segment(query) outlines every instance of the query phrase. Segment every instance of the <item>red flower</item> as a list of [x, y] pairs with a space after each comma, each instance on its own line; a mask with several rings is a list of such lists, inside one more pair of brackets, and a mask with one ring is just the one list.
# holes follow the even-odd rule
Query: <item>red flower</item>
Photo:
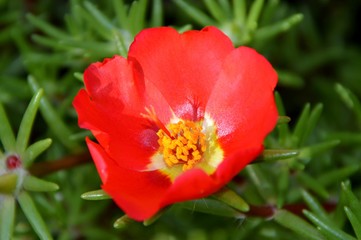
[[188, 31], [182, 34], [169, 27], [145, 29], [137, 35], [129, 50], [128, 59], [119, 56], [89, 65], [84, 74], [85, 89], [80, 90], [73, 103], [79, 117], [79, 125], [83, 128], [90, 129], [99, 143], [92, 142], [87, 138], [87, 144], [103, 183], [102, 187], [125, 212], [128, 216], [137, 220], [143, 220], [152, 216], [163, 207], [177, 202], [205, 197], [217, 191], [228, 182], [263, 150], [262, 142], [267, 134], [274, 128], [278, 116], [273, 95], [273, 90], [277, 81], [277, 74], [265, 58], [252, 49], [245, 47], [234, 48], [230, 39], [214, 27], [207, 27], [200, 31]]

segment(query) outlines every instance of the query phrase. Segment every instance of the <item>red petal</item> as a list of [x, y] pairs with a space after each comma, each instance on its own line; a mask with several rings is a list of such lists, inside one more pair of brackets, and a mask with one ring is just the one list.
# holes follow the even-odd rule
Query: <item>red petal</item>
[[88, 129], [99, 130], [106, 130], [101, 127], [107, 127], [108, 125], [106, 121], [107, 121], [107, 117], [100, 113], [95, 103], [96, 102], [91, 101], [90, 97], [87, 92], [83, 89], [81, 89], [75, 97], [74, 102], [73, 100], [73, 105], [76, 110], [78, 114], [78, 123], [80, 127]]
[[81, 90], [74, 100], [73, 104], [78, 113], [78, 117], [79, 125], [84, 128], [90, 129], [98, 141], [104, 148], [116, 161], [118, 165], [127, 168], [142, 170], [144, 170], [149, 162], [150, 157], [158, 147], [156, 134], [155, 134], [154, 130], [145, 129], [146, 122], [145, 119], [139, 117], [137, 118], [120, 114], [116, 116], [113, 114], [106, 114], [103, 109], [99, 105], [92, 101], [84, 90]]
[[98, 105], [100, 110], [104, 111], [104, 116], [110, 116], [112, 121], [117, 122], [122, 119], [122, 115], [132, 115], [140, 118], [140, 113], [145, 113], [145, 107], [153, 106], [157, 111], [157, 115], [161, 120], [168, 121], [171, 116], [170, 108], [166, 101], [153, 83], [144, 80], [143, 70], [141, 68], [138, 62], [134, 59], [127, 60], [120, 56], [114, 56], [114, 58], [106, 59], [101, 63], [92, 64], [84, 71], [84, 82], [90, 98]]
[[[172, 115], [169, 107], [161, 94], [157, 91], [152, 83], [148, 82], [143, 87], [143, 76], [137, 65], [133, 60], [129, 62], [121, 57], [114, 57], [106, 60], [102, 63], [93, 64], [86, 70], [84, 75], [87, 91], [81, 90], [74, 100], [73, 104], [79, 115], [79, 125], [84, 128], [90, 129], [99, 142], [104, 148], [117, 162], [120, 166], [133, 169], [144, 170], [149, 162], [150, 156], [154, 154], [158, 147], [157, 138], [155, 130], [150, 129], [148, 121], [140, 115], [145, 112], [145, 106], [153, 106], [157, 109], [157, 114], [160, 119], [167, 122]], [[145, 86], [149, 94], [145, 95], [144, 90]]]
[[[79, 125], [91, 130], [101, 145], [87, 140], [88, 146], [103, 182], [103, 188], [130, 217], [139, 220], [148, 219], [164, 206], [180, 201], [201, 198], [213, 193], [223, 186], [247, 164], [261, 152], [263, 139], [274, 126], [277, 120], [277, 112], [273, 97], [273, 90], [277, 81], [277, 75], [268, 62], [253, 50], [244, 47], [235, 50], [230, 40], [217, 29], [211, 27], [198, 31], [191, 31], [181, 34], [170, 28], [161, 28], [144, 30], [136, 38], [130, 49], [128, 60], [118, 56], [100, 63], [92, 64], [84, 74], [87, 91], [81, 90], [73, 103], [79, 115]], [[218, 129], [219, 141], [225, 153], [225, 158], [211, 177], [199, 169], [193, 169], [185, 172], [171, 184], [167, 177], [156, 171], [133, 171], [144, 170], [151, 156], [157, 149], [157, 137], [154, 130], [149, 127], [145, 118], [141, 117], [141, 113], [145, 113], [144, 107], [153, 107], [161, 120], [166, 124], [171, 116], [170, 105], [178, 117], [189, 118], [200, 118], [205, 106], [207, 111], [215, 121]]]
[[178, 202], [196, 199], [202, 198], [207, 196], [217, 191], [222, 185], [217, 180], [212, 178], [203, 171], [204, 170], [194, 168], [183, 173], [175, 180], [164, 198], [163, 203], [166, 205]]
[[250, 147], [233, 152], [229, 154], [228, 155], [222, 162], [218, 167], [216, 171], [212, 176], [220, 182], [224, 184], [226, 184], [243, 169], [262, 152], [264, 146], [260, 145], [255, 147]]
[[252, 49], [245, 47], [240, 47], [228, 55], [224, 63], [222, 71], [218, 80], [210, 97], [206, 110], [215, 121], [218, 129], [219, 140], [226, 155], [229, 153], [250, 147], [254, 147], [261, 146], [265, 137], [274, 127], [277, 121], [278, 115], [273, 95], [273, 91], [277, 82], [277, 74], [268, 61], [262, 56]]
[[223, 187], [236, 175], [252, 160], [263, 150], [262, 145], [256, 148], [243, 149], [237, 152], [231, 153], [219, 166], [214, 174], [210, 176], [200, 169], [193, 169], [185, 172], [176, 179], [164, 198], [164, 205], [172, 204], [172, 203], [202, 198], [210, 195], [216, 192]]
[[166, 27], [147, 29], [138, 34], [130, 48], [128, 58], [134, 58], [138, 61], [142, 68], [146, 79], [154, 83], [155, 85], [163, 95], [178, 117], [187, 118], [194, 118], [194, 111], [197, 105], [201, 105], [196, 117], [199, 118], [199, 113], [203, 111], [213, 87], [218, 77], [224, 58], [234, 49], [229, 38], [216, 28], [212, 27], [205, 28], [201, 31], [188, 31], [182, 34], [171, 28]]
[[102, 188], [106, 191], [128, 216], [136, 220], [144, 220], [149, 218], [159, 211], [164, 205], [161, 205], [161, 201], [165, 194], [171, 183], [167, 178], [156, 171], [150, 172], [141, 172], [133, 171], [119, 167], [113, 161], [102, 148], [100, 145], [88, 140], [88, 147], [94, 160], [99, 173], [103, 182]]
[[121, 113], [125, 114], [129, 113], [130, 114], [144, 108], [144, 80], [141, 72], [137, 68], [135, 63], [120, 56], [115, 56], [110, 59], [106, 59], [101, 63], [92, 64], [84, 71], [84, 83], [91, 99], [99, 105], [106, 115], [117, 116]]

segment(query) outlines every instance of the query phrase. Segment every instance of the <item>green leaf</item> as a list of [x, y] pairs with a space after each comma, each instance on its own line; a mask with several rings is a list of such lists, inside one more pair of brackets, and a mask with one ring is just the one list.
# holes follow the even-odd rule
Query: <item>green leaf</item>
[[298, 150], [286, 149], [267, 149], [263, 151], [261, 155], [258, 156], [255, 163], [258, 162], [264, 161], [265, 162], [269, 162], [282, 160], [292, 158], [298, 156], [299, 152]]
[[310, 194], [306, 191], [303, 190], [302, 192], [302, 196], [304, 200], [307, 205], [318, 217], [324, 221], [328, 221], [329, 225], [331, 222], [331, 221], [326, 212], [319, 202]]
[[234, 21], [240, 24], [240, 25], [244, 25], [246, 17], [246, 10], [247, 12], [246, 5], [246, 1], [244, 0], [233, 0], [233, 5], [234, 17]]
[[203, 0], [207, 8], [211, 14], [217, 21], [221, 23], [227, 19], [227, 16], [223, 13], [221, 8], [215, 0]]
[[225, 187], [211, 196], [214, 197], [214, 198], [242, 212], [248, 212], [250, 208], [247, 202], [240, 196], [237, 193], [230, 189], [226, 187]]
[[27, 14], [26, 17], [28, 21], [46, 33], [54, 38], [59, 40], [64, 39], [68, 39], [69, 37], [69, 35], [50, 24], [46, 21], [39, 19], [41, 18], [36, 17], [31, 14]]
[[336, 133], [332, 133], [328, 136], [332, 139], [337, 139], [341, 141], [341, 144], [345, 145], [349, 145], [353, 144], [358, 146], [361, 145], [361, 133], [355, 132], [334, 132]]
[[355, 215], [359, 222], [361, 222], [361, 205], [360, 201], [351, 190], [350, 182], [348, 181], [346, 182], [342, 182], [341, 184], [342, 190], [345, 195], [345, 199], [346, 205]]
[[31, 100], [23, 116], [22, 120], [20, 124], [18, 133], [16, 141], [16, 152], [21, 156], [22, 156], [28, 144], [31, 131], [35, 118], [37, 112], [40, 104], [40, 101], [43, 95], [43, 90], [39, 89], [35, 94]]
[[223, 203], [216, 200], [210, 199], [201, 199], [197, 200], [188, 201], [181, 203], [177, 204], [177, 206], [181, 206], [183, 208], [193, 211], [214, 215], [227, 217], [238, 218], [242, 218], [243, 214], [239, 212], [235, 209]]
[[125, 5], [123, 0], [113, 0], [113, 5], [119, 25], [121, 26], [121, 28], [129, 30], [130, 29], [127, 29], [128, 18], [127, 17], [127, 10], [126, 5]]
[[355, 214], [349, 208], [345, 206], [344, 209], [348, 218], [349, 219], [352, 226], [355, 232], [357, 239], [361, 239], [361, 223]]
[[[88, 40], [85, 42], [78, 41], [78, 40], [71, 39], [69, 40], [63, 40], [62, 39], [61, 44], [75, 48], [79, 48], [89, 52], [90, 51], [95, 55], [102, 57], [107, 57], [111, 54], [113, 54], [117, 51], [116, 44], [113, 42], [104, 42]], [[112, 39], [113, 40], [114, 35], [112, 30], [106, 33], [107, 37]]]
[[228, 17], [228, 19], [232, 17], [232, 10], [233, 10], [229, 0], [218, 0], [218, 3], [220, 7], [223, 10], [225, 17], [226, 18], [221, 21], [224, 22]]
[[12, 235], [14, 226], [15, 214], [15, 200], [13, 196], [7, 195], [2, 195], [0, 201], [0, 239], [3, 240], [8, 240], [12, 239]]
[[347, 240], [356, 240], [356, 239], [339, 229], [338, 229], [331, 225], [323, 219], [310, 212], [306, 210], [303, 210], [304, 215], [314, 224], [318, 227], [319, 227], [321, 232], [323, 232], [334, 239]]
[[192, 25], [191, 24], [188, 24], [181, 26], [177, 28], [177, 29], [179, 33], [183, 33], [187, 31], [192, 30]]
[[40, 239], [45, 240], [49, 240], [53, 239], [49, 231], [46, 226], [46, 225], [35, 206], [33, 201], [32, 199], [27, 192], [23, 191], [18, 195], [17, 199], [25, 215], [29, 221], [34, 230], [37, 234]]
[[79, 80], [79, 81], [84, 82], [84, 80], [83, 73], [78, 72], [74, 72], [74, 77]]
[[348, 107], [354, 111], [356, 116], [358, 124], [359, 123], [361, 123], [361, 103], [354, 93], [340, 84], [337, 84], [336, 83], [335, 88], [337, 92]]
[[96, 190], [88, 192], [82, 194], [81, 197], [82, 198], [86, 200], [98, 200], [111, 199], [111, 197], [105, 192], [101, 189], [97, 190]]
[[329, 195], [327, 191], [322, 184], [315, 179], [311, 177], [311, 176], [304, 172], [300, 172], [297, 174], [297, 178], [300, 183], [306, 188], [311, 190], [317, 194], [321, 197], [325, 199], [326, 199], [330, 196]]
[[92, 137], [92, 133], [88, 130], [83, 130], [85, 131], [82, 131], [78, 133], [74, 134], [69, 138], [73, 141], [81, 140], [82, 141], [87, 137], [91, 138]]
[[296, 126], [295, 126], [292, 138], [293, 138], [293, 142], [294, 146], [300, 146], [300, 142], [302, 138], [303, 140], [304, 131], [307, 127], [309, 117], [310, 113], [310, 105], [308, 102], [304, 107], [300, 116], [298, 120], [297, 121]]
[[60, 188], [59, 187], [57, 184], [43, 180], [33, 176], [29, 175], [27, 175], [24, 180], [23, 185], [24, 189], [28, 191], [45, 192], [52, 191], [56, 191]]
[[70, 3], [70, 14], [65, 15], [64, 18], [65, 24], [65, 28], [67, 29], [70, 36], [78, 36], [80, 35], [79, 31], [80, 29], [81, 21], [79, 21], [79, 19], [76, 13], [74, 12], [76, 12], [75, 8], [77, 8], [73, 5], [79, 6], [78, 7], [80, 6], [76, 4], [72, 3]]
[[327, 172], [317, 177], [317, 181], [324, 186], [329, 186], [333, 184], [338, 183], [348, 178], [352, 175], [356, 173], [360, 168], [360, 166], [358, 165], [350, 165], [342, 168], [338, 168]]
[[333, 211], [331, 215], [332, 221], [334, 223], [336, 227], [340, 228], [344, 227], [347, 220], [347, 216], [345, 214], [344, 207], [346, 204], [346, 199], [345, 193], [344, 191], [340, 191], [338, 198], [338, 201], [336, 207]]
[[[14, 173], [7, 173], [0, 175], [0, 198], [2, 194], [9, 194], [13, 193], [17, 186], [18, 175]], [[0, 200], [1, 202], [1, 197]]]
[[310, 113], [309, 118], [307, 122], [307, 126], [304, 130], [304, 133], [299, 141], [299, 145], [303, 145], [306, 140], [310, 135], [314, 129], [321, 115], [323, 108], [323, 104], [320, 103], [316, 105]]
[[285, 116], [286, 114], [283, 102], [281, 97], [279, 93], [279, 92], [276, 91], [274, 94], [277, 107], [279, 115], [281, 116]]
[[[277, 71], [279, 79], [279, 83], [282, 85], [291, 87], [295, 88], [299, 88], [303, 86], [304, 85], [304, 81], [301, 76], [300, 76], [293, 72], [282, 70], [277, 69]], [[255, 40], [259, 40], [256, 38], [260, 38], [260, 36], [259, 36], [262, 30], [263, 29], [259, 29], [255, 34]]]
[[[78, 147], [76, 143], [69, 140], [69, 136], [73, 135], [72, 134], [72, 133], [65, 123], [64, 123], [62, 119], [51, 105], [50, 103], [44, 95], [40, 101], [40, 110], [42, 114], [48, 125], [53, 132], [66, 147], [70, 149], [74, 149]], [[29, 76], [28, 79], [30, 85], [33, 91], [34, 92], [38, 92], [40, 88], [38, 84], [33, 76]]]
[[[119, 235], [121, 234], [117, 233], [117, 231], [112, 231], [107, 228], [94, 227], [90, 227], [88, 228], [84, 228], [80, 231], [82, 231], [82, 238], [85, 239], [99, 239], [114, 240], [118, 240], [120, 239]], [[69, 238], [63, 238], [63, 240], [70, 239], [71, 239], [70, 235]]]
[[47, 46], [55, 49], [66, 50], [70, 51], [70, 50], [69, 46], [63, 44], [63, 42], [58, 40], [59, 39], [54, 39], [49, 37], [45, 37], [41, 35], [33, 34], [31, 37], [33, 41], [41, 45]]
[[[255, 40], [264, 41], [268, 40], [273, 37], [274, 37], [280, 33], [288, 31], [291, 28], [299, 23], [303, 20], [303, 14], [298, 13], [291, 16], [283, 20], [279, 21], [278, 21], [274, 24], [264, 27], [260, 28], [256, 31], [255, 36], [254, 35]], [[301, 86], [304, 84], [303, 83], [302, 79], [294, 78], [295, 82], [291, 83], [291, 85], [297, 86]], [[280, 77], [280, 79], [284, 79], [282, 78]]]
[[127, 228], [130, 224], [134, 223], [135, 221], [127, 216], [128, 215], [123, 215], [123, 216], [119, 218], [114, 222], [113, 227], [117, 229], [123, 229]]
[[146, 12], [147, 2], [146, 0], [140, 0], [138, 1], [133, 1], [130, 8], [129, 12], [130, 30], [130, 31], [132, 34], [134, 36], [145, 27], [145, 16]]
[[258, 20], [263, 7], [264, 1], [265, 0], [255, 0], [251, 6], [249, 14], [247, 20], [246, 25], [248, 30], [252, 31], [256, 30], [258, 26]]
[[162, 0], [154, 0], [153, 3], [152, 8], [151, 21], [150, 20], [152, 28], [153, 27], [162, 26], [163, 24], [163, 11]]
[[298, 157], [301, 158], [308, 159], [316, 155], [332, 148], [338, 145], [341, 142], [338, 140], [330, 140], [325, 142], [324, 142], [306, 147], [300, 149], [300, 152]]
[[282, 164], [276, 181], [277, 191], [277, 207], [280, 208], [282, 207], [285, 201], [286, 197], [288, 193], [290, 182], [290, 171], [288, 167], [284, 164]]
[[287, 116], [279, 116], [278, 119], [277, 124], [286, 124], [290, 122], [291, 120], [291, 118]]
[[[68, 62], [70, 65], [72, 62], [68, 53], [54, 53], [51, 55], [43, 53], [33, 52], [32, 53], [25, 56], [25, 61], [29, 62], [33, 64], [42, 64], [54, 67], [53, 65], [59, 66], [63, 66], [64, 64], [64, 62]], [[35, 92], [34, 90], [33, 93]]]
[[99, 24], [101, 26], [106, 29], [110, 30], [110, 29], [114, 28], [113, 24], [111, 22], [101, 11], [97, 9], [98, 8], [91, 3], [92, 2], [86, 1], [84, 3], [85, 8], [89, 11], [94, 18]]
[[15, 150], [15, 137], [8, 119], [6, 115], [5, 111], [2, 104], [0, 102], [0, 139], [6, 152], [11, 152]]
[[166, 207], [157, 212], [155, 215], [149, 218], [144, 221], [143, 220], [143, 225], [145, 226], [149, 226], [158, 220], [163, 214], [169, 210], [172, 206], [167, 206], [169, 207]]
[[278, 210], [277, 211], [274, 216], [274, 220], [281, 225], [295, 232], [301, 236], [305, 239], [314, 240], [324, 240], [326, 239], [317, 229], [300, 217], [286, 210]]
[[265, 202], [270, 203], [276, 203], [276, 192], [273, 185], [271, 180], [268, 178], [270, 177], [260, 166], [256, 164], [251, 164], [253, 165], [248, 165], [245, 169], [246, 172], [250, 178], [250, 179], [256, 188], [258, 192]]
[[[277, 125], [278, 135], [279, 135], [278, 140], [280, 145], [285, 147], [291, 145], [287, 142], [289, 142], [290, 136], [289, 138], [290, 132], [288, 124], [279, 124]], [[280, 94], [277, 92], [275, 92], [275, 99], [278, 111], [280, 116], [285, 116], [286, 114], [282, 100]]]
[[128, 49], [131, 41], [133, 39], [130, 37], [130, 33], [118, 31], [113, 31], [113, 34], [115, 43], [118, 53], [119, 54], [124, 57], [126, 58], [128, 53]]
[[28, 147], [25, 151], [22, 157], [23, 163], [25, 167], [26, 168], [27, 168], [32, 165], [33, 161], [43, 152], [51, 146], [52, 141], [49, 137], [48, 139], [39, 140]]
[[216, 24], [214, 21], [201, 11], [196, 8], [183, 0], [174, 0], [174, 1], [178, 7], [182, 9], [198, 23], [201, 25], [205, 26], [216, 25]]
[[[92, 11], [79, 6], [78, 9], [80, 15], [85, 21], [90, 28], [94, 30], [94, 32], [98, 34], [101, 38], [108, 40], [112, 40], [111, 28], [106, 27], [102, 24], [105, 24], [95, 16], [93, 15], [94, 13]], [[73, 39], [65, 39], [62, 41], [73, 41], [71, 40]], [[82, 42], [74, 40], [72, 40], [77, 42], [80, 43], [85, 43], [87, 42], [81, 41]], [[95, 6], [93, 10], [96, 9]]]

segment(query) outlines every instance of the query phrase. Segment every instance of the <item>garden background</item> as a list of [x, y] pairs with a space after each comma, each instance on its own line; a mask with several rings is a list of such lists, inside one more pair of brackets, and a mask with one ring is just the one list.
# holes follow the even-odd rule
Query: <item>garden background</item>
[[[0, 139], [0, 239], [88, 239], [330, 239], [361, 239], [361, 184], [360, 180], [361, 140], [361, 37], [359, 27], [361, 12], [361, 2], [356, 0], [339, 1], [217, 0], [189, 1], [184, 0], [124, 1], [119, 0], [99, 1], [66, 0], [58, 1], [34, 0], [12, 1], [1, 0], [0, 5], [0, 104]], [[176, 204], [157, 218], [141, 223], [129, 220], [111, 200], [87, 201], [82, 198], [95, 199], [105, 197], [96, 193], [82, 194], [100, 188], [100, 181], [83, 139], [91, 134], [79, 128], [72, 100], [82, 86], [82, 73], [89, 64], [117, 54], [125, 56], [136, 33], [145, 28], [164, 25], [173, 27], [181, 32], [214, 24], [231, 38], [235, 46], [247, 45], [254, 48], [269, 60], [278, 73], [279, 81], [275, 94], [281, 118], [276, 128], [265, 141], [266, 152], [246, 168], [228, 185], [250, 210], [241, 210], [211, 198]], [[9, 170], [5, 163], [16, 153], [22, 157], [21, 173]], [[25, 176], [25, 182], [18, 187], [19, 176]]]

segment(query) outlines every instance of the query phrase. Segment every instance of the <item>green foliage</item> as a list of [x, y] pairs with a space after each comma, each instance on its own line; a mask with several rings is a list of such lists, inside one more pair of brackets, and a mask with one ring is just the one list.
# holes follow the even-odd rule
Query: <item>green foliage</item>
[[248, 9], [247, 5], [247, 1], [243, 0], [238, 1], [236, 0], [232, 1], [232, 5], [229, 1], [203, 0], [206, 9], [206, 13], [189, 2], [184, 0], [173, 0], [177, 5], [197, 23], [202, 26], [215, 25], [222, 29], [227, 34], [228, 34], [236, 45], [241, 45], [248, 44], [253, 41], [256, 42], [260, 42], [271, 39], [279, 34], [288, 30], [292, 27], [300, 22], [303, 18], [302, 14], [295, 14], [285, 19], [273, 23], [267, 22], [267, 26], [262, 26], [261, 12], [264, 12], [266, 18], [271, 18], [279, 4], [279, 1], [270, 1], [265, 5], [264, 0], [257, 0], [252, 3]]
[[[205, 0], [201, 1], [179, 0], [168, 1], [126, 0], [99, 1], [77, 0], [54, 4], [44, 0], [38, 0], [35, 5], [31, 2], [0, 1], [0, 45], [2, 52], [0, 63], [0, 239], [34, 238], [47, 239], [102, 239], [361, 239], [360, 171], [361, 117], [359, 66], [361, 62], [361, 54], [355, 21], [361, 4], [356, 1], [347, 1], [341, 4], [336, 1], [304, 1], [291, 3], [277, 0]], [[83, 137], [91, 135], [78, 129], [76, 116], [71, 103], [76, 93], [82, 86], [82, 72], [91, 63], [116, 54], [127, 56], [128, 49], [136, 34], [144, 28], [169, 24], [180, 31], [212, 25], [219, 27], [231, 38], [235, 46], [248, 45], [265, 55], [277, 70], [279, 77], [279, 86], [275, 95], [280, 117], [276, 128], [266, 139], [264, 152], [231, 182], [226, 189], [207, 198], [176, 204], [143, 223], [138, 223], [130, 219], [115, 206], [103, 190], [88, 191], [101, 185], [93, 165], [75, 167], [89, 161]], [[4, 163], [11, 153], [20, 156], [22, 165], [19, 171], [9, 171]]]
[[81, 195], [82, 198], [86, 200], [99, 200], [110, 199], [111, 197], [105, 192], [101, 189], [100, 190], [96, 190], [88, 192], [85, 193]]
[[319, 240], [327, 239], [321, 235], [318, 230], [309, 223], [300, 217], [286, 210], [279, 210], [274, 216], [274, 220], [278, 223], [292, 230], [306, 239]]
[[0, 202], [0, 210], [1, 208], [0, 215], [0, 238], [3, 239], [11, 239], [12, 234], [13, 230], [15, 214], [15, 200], [13, 197], [7, 196], [3, 196]]
[[[51, 141], [37, 141], [28, 148], [28, 142], [37, 111], [44, 91], [40, 88], [34, 95], [29, 104], [25, 112], [21, 121], [16, 140], [2, 104], [0, 104], [0, 120], [4, 123], [0, 131], [1, 140], [5, 149], [5, 154], [0, 155], [0, 213], [1, 211], [0, 221], [1, 239], [10, 239], [12, 235], [15, 218], [15, 200], [17, 200], [24, 213], [40, 239], [52, 239], [51, 235], [42, 218], [39, 212], [35, 206], [31, 197], [26, 191], [38, 191], [45, 192], [58, 190], [58, 185], [35, 177], [30, 175], [24, 167], [29, 167], [33, 159], [42, 152], [46, 150], [50, 145]], [[16, 167], [8, 167], [7, 162], [9, 157], [13, 157], [14, 159], [18, 159], [19, 163]]]
[[18, 195], [17, 199], [20, 205], [28, 219], [29, 219], [30, 223], [38, 235], [40, 239], [53, 239], [45, 223], [39, 213], [33, 202], [32, 198], [24, 191]]
[[0, 103], [0, 122], [2, 123], [0, 129], [0, 138], [5, 150], [6, 151], [11, 152], [15, 150], [14, 148], [15, 146], [15, 138], [9, 122], [4, 109], [2, 105]]
[[[50, 24], [44, 20], [31, 14], [27, 15], [27, 19], [35, 26], [42, 30], [47, 36], [37, 34], [32, 36], [34, 41], [40, 44], [59, 51], [58, 56], [59, 64], [65, 64], [74, 61], [94, 61], [117, 54], [126, 56], [130, 44], [133, 40], [134, 36], [142, 29], [151, 26], [160, 26], [162, 23], [162, 1], [152, 1], [152, 14], [150, 24], [147, 24], [146, 17], [146, 10], [149, 3], [145, 0], [135, 1], [128, 7], [123, 1], [114, 0], [110, 1], [111, 7], [114, 11], [112, 11], [111, 17], [107, 16], [94, 4], [88, 1], [83, 2], [74, 0], [70, 2], [70, 14], [66, 16], [66, 30], [60, 29]], [[66, 56], [67, 62], [62, 61], [61, 56]], [[85, 33], [84, 29], [88, 30]]]

